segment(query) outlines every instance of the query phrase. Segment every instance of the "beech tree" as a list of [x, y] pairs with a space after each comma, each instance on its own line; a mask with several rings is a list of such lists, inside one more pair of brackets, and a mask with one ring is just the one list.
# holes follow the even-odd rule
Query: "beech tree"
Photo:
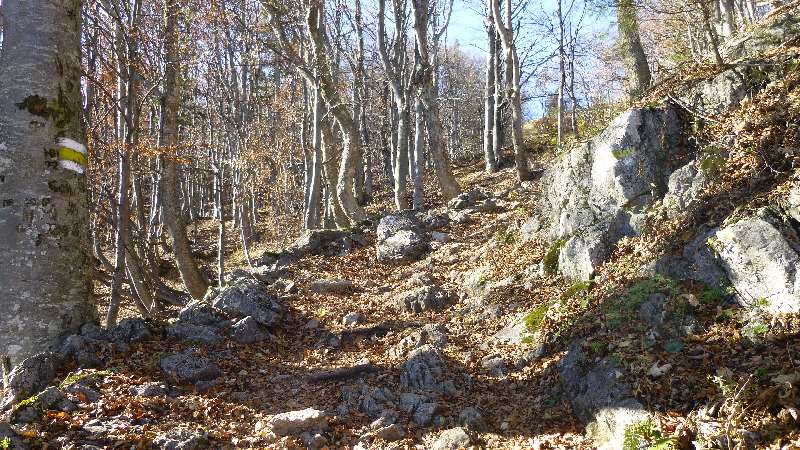
[[81, 120], [80, 65], [81, 4], [79, 0], [33, 0], [24, 2], [5, 0], [0, 13], [5, 20], [0, 58], [0, 201], [0, 303], [0, 354], [5, 369], [26, 357], [46, 349], [53, 339], [95, 318], [97, 313], [91, 294], [91, 273], [86, 181], [87, 157], [85, 132]]

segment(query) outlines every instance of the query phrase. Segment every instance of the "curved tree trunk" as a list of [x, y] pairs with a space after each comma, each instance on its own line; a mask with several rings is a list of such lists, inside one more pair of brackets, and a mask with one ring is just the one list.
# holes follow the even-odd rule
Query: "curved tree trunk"
[[2, 195], [0, 229], [0, 327], [0, 358], [5, 366], [14, 365], [33, 354], [47, 349], [52, 340], [65, 333], [77, 330], [83, 323], [97, 319], [97, 312], [91, 297], [91, 260], [85, 171], [86, 167], [85, 134], [81, 124], [80, 63], [80, 0], [30, 0], [25, 2], [5, 0], [1, 8], [4, 21], [3, 49], [0, 54], [0, 188]]
[[631, 100], [635, 100], [641, 97], [650, 86], [651, 80], [651, 74], [645, 53], [640, 39], [638, 22], [634, 0], [618, 0], [616, 9], [620, 39], [624, 57], [628, 70], [628, 94]]
[[[195, 299], [202, 299], [208, 287], [192, 256], [184, 219], [181, 211], [179, 179], [176, 161], [164, 157], [164, 169], [161, 181], [161, 198], [163, 210], [163, 220], [172, 239], [176, 264], [187, 291]], [[165, 39], [166, 61], [162, 118], [162, 146], [169, 148], [176, 146], [178, 142], [178, 103], [180, 95], [177, 78], [179, 71], [178, 25], [179, 0], [165, 0], [166, 22]]]

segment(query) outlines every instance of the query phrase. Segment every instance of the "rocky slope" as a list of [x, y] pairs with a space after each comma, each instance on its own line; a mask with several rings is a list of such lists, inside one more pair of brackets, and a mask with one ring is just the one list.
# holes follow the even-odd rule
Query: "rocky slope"
[[254, 269], [233, 271], [226, 286], [157, 320], [127, 319], [110, 330], [90, 324], [52, 349], [23, 362], [11, 375], [1, 403], [0, 448], [200, 448], [487, 448], [799, 448], [797, 386], [800, 381], [800, 279], [796, 273], [800, 256], [800, 75], [796, 9], [784, 9], [750, 37], [729, 50], [741, 59], [728, 68], [697, 67], [655, 89], [651, 99], [617, 117], [599, 136], [559, 156], [535, 161], [544, 170], [539, 180], [516, 185], [512, 172], [462, 174], [468, 192], [432, 210], [383, 215], [376, 223], [355, 230], [306, 232], [280, 254], [265, 254]]

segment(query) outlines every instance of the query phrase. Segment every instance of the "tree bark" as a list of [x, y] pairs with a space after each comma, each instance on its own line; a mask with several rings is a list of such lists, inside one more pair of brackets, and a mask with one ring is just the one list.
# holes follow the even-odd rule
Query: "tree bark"
[[2, 194], [0, 205], [0, 285], [0, 358], [6, 366], [15, 365], [35, 353], [45, 350], [55, 338], [78, 329], [82, 324], [96, 319], [97, 312], [91, 297], [91, 257], [87, 203], [85, 133], [81, 124], [80, 63], [80, 0], [30, 0], [26, 1], [3, 1], [1, 13], [5, 20], [2, 51], [0, 55], [0, 187]]
[[[163, 210], [163, 220], [172, 239], [175, 261], [186, 289], [193, 299], [203, 299], [208, 286], [191, 254], [191, 250], [186, 231], [186, 226], [180, 205], [180, 192], [177, 162], [171, 158], [163, 158], [164, 172], [161, 181], [161, 198]], [[166, 27], [165, 32], [165, 56], [166, 60], [162, 114], [162, 146], [173, 149], [178, 145], [178, 112], [180, 93], [180, 87], [177, 79], [180, 68], [178, 14], [180, 14], [180, 0], [165, 0]]]
[[651, 73], [643, 47], [641, 43], [636, 8], [634, 0], [618, 0], [616, 9], [621, 48], [628, 71], [628, 94], [631, 101], [637, 100], [649, 89], [651, 82]]
[[522, 127], [523, 116], [521, 103], [520, 66], [516, 49], [513, 39], [513, 30], [511, 22], [507, 27], [503, 23], [500, 12], [499, 0], [491, 0], [493, 16], [505, 53], [506, 66], [511, 68], [512, 75], [507, 87], [509, 93], [512, 112], [512, 136], [518, 180], [523, 181], [528, 180], [530, 176], [523, 140]]
[[496, 46], [496, 33], [490, 11], [489, 16], [487, 20], [487, 32], [488, 52], [486, 74], [484, 116], [484, 148], [485, 168], [488, 173], [492, 173], [497, 172], [498, 168], [497, 161], [493, 144], [494, 118], [494, 112], [495, 78], [495, 74], [497, 61]]

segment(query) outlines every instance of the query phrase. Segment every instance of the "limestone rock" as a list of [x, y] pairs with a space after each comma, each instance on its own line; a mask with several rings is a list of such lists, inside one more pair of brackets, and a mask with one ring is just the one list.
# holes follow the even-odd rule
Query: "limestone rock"
[[461, 425], [469, 430], [477, 432], [483, 432], [488, 431], [488, 428], [479, 409], [475, 407], [468, 407], [463, 409], [459, 415], [459, 422]]
[[180, 428], [176, 428], [159, 435], [154, 439], [153, 444], [158, 448], [164, 450], [198, 450], [209, 447], [210, 443], [204, 434], [198, 432]]
[[436, 324], [428, 324], [418, 329], [413, 331], [394, 346], [389, 349], [387, 353], [392, 357], [402, 357], [421, 346], [429, 344], [437, 348], [442, 349], [447, 345], [448, 340], [447, 336], [448, 330], [444, 326]]
[[216, 379], [221, 373], [217, 365], [207, 358], [200, 356], [195, 349], [187, 349], [184, 352], [167, 356], [161, 359], [159, 364], [161, 369], [168, 375], [182, 382], [186, 381], [191, 382], [208, 381]]
[[309, 287], [310, 291], [320, 294], [345, 294], [353, 291], [356, 287], [351, 281], [338, 279], [336, 280], [329, 280], [317, 280], [312, 282]]
[[279, 436], [298, 435], [306, 431], [325, 431], [328, 427], [326, 412], [310, 408], [301, 410], [293, 411], [281, 413], [274, 416], [267, 421], [268, 426], [272, 432]]
[[200, 343], [208, 345], [215, 345], [223, 341], [222, 337], [216, 333], [215, 329], [208, 326], [200, 325], [196, 325], [191, 323], [177, 322], [166, 327], [166, 332], [169, 337], [177, 340], [196, 343]]
[[198, 325], [217, 327], [226, 322], [226, 319], [219, 314], [213, 307], [203, 301], [195, 300], [186, 305], [179, 313], [178, 320], [182, 322]]
[[800, 240], [794, 230], [780, 224], [768, 209], [762, 209], [754, 216], [724, 227], [715, 234], [712, 247], [716, 250], [733, 285], [742, 296], [739, 300], [746, 306], [758, 307], [772, 314], [800, 312], [800, 282], [798, 244]]
[[414, 313], [419, 313], [430, 310], [438, 311], [444, 308], [449, 299], [448, 294], [437, 286], [422, 286], [399, 294], [394, 298], [394, 302], [399, 310]]
[[583, 354], [579, 343], [573, 343], [568, 353], [558, 364], [563, 390], [567, 395], [576, 416], [587, 425], [587, 434], [599, 449], [609, 450], [622, 448], [625, 426], [646, 420], [650, 417], [641, 403], [632, 396], [628, 387], [624, 385], [624, 375], [611, 358], [604, 358], [599, 361], [592, 361]]
[[429, 344], [426, 344], [416, 349], [409, 354], [408, 358], [401, 368], [400, 375], [400, 382], [403, 387], [427, 391], [440, 391], [444, 388], [442, 380], [445, 374], [446, 367], [440, 350]]
[[471, 442], [471, 438], [463, 428], [459, 427], [445, 430], [433, 444], [431, 447], [432, 450], [456, 450], [468, 448]]
[[0, 403], [0, 411], [5, 410], [13, 404], [30, 397], [44, 388], [52, 381], [56, 374], [56, 368], [54, 355], [48, 352], [44, 352], [35, 355], [24, 360], [12, 370], [8, 376], [5, 392], [5, 395]]
[[234, 284], [228, 285], [213, 301], [213, 306], [233, 316], [241, 318], [252, 316], [255, 321], [266, 326], [272, 326], [277, 322], [284, 312], [284, 308], [279, 304], [276, 296], [267, 291], [263, 284], [255, 280], [240, 280]]
[[703, 171], [698, 168], [696, 161], [692, 161], [674, 172], [670, 175], [668, 183], [668, 191], [663, 200], [663, 203], [667, 210], [669, 216], [673, 216], [677, 213], [685, 210], [693, 205], [701, 191], [709, 185], [710, 181]]
[[380, 222], [377, 228], [377, 257], [379, 261], [384, 262], [396, 263], [408, 261], [414, 261], [420, 259], [430, 248], [428, 240], [421, 230], [421, 225], [418, 219], [411, 213], [401, 213], [385, 216]]
[[257, 321], [253, 317], [249, 316], [242, 319], [233, 325], [231, 335], [238, 343], [247, 344], [263, 341], [269, 338], [269, 334], [263, 331]]

